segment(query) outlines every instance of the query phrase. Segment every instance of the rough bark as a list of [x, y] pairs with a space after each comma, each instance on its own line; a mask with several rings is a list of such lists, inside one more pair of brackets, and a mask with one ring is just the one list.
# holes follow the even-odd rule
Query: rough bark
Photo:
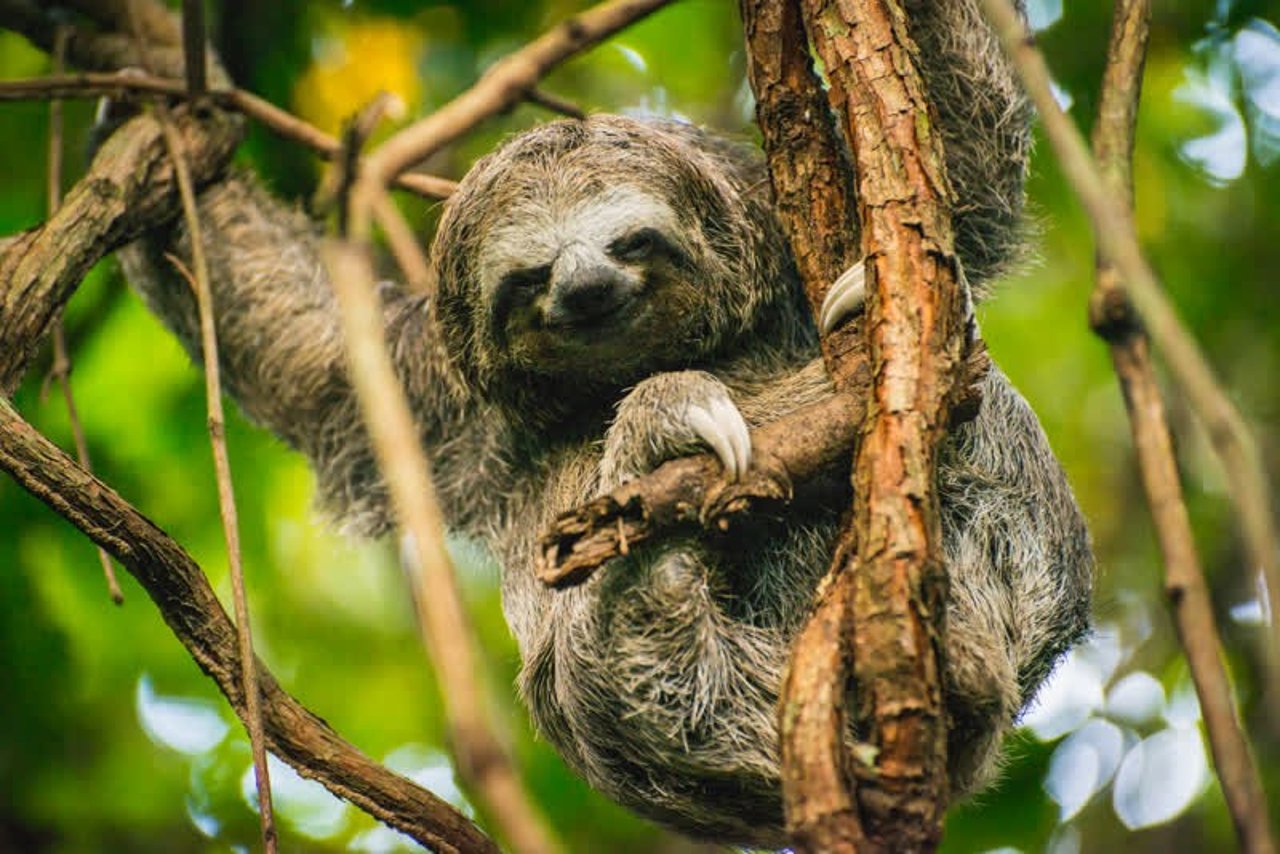
[[[11, 395], [37, 347], [51, 329], [66, 302], [89, 269], [105, 255], [178, 214], [179, 202], [175, 178], [159, 125], [149, 116], [140, 116], [112, 136], [99, 152], [87, 174], [76, 184], [50, 219], [7, 244], [0, 258], [0, 349], [0, 395]], [[174, 119], [191, 160], [193, 179], [199, 186], [215, 178], [223, 170], [240, 138], [240, 122], [219, 112], [197, 116], [185, 112]]]
[[[808, 850], [915, 850], [936, 847], [946, 803], [946, 730], [939, 679], [946, 582], [933, 477], [937, 444], [947, 424], [956, 374], [972, 332], [953, 248], [950, 194], [940, 138], [932, 130], [929, 105], [917, 69], [903, 11], [895, 2], [836, 3], [807, 0], [802, 4], [743, 4], [752, 72], [775, 189], [811, 298], [851, 260], [849, 244], [825, 228], [851, 229], [846, 217], [851, 197], [821, 121], [800, 20], [827, 72], [831, 97], [852, 151], [863, 256], [867, 264], [870, 302], [866, 324], [875, 387], [855, 464], [854, 537], [842, 536], [831, 576], [813, 617], [796, 644], [782, 708], [785, 801], [796, 842]], [[870, 750], [858, 751], [856, 806], [850, 790], [841, 705], [849, 684], [850, 632], [857, 715]], [[806, 120], [808, 139], [794, 144], [784, 123], [798, 114]], [[777, 95], [792, 86], [808, 91], [804, 96]], [[831, 372], [840, 381], [839, 359]]]

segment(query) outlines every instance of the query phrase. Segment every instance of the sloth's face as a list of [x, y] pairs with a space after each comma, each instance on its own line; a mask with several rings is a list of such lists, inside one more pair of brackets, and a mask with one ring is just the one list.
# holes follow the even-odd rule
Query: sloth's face
[[665, 202], [637, 187], [621, 185], [572, 205], [554, 197], [520, 200], [485, 237], [480, 251], [479, 282], [489, 313], [489, 330], [497, 346], [511, 364], [538, 373], [627, 382], [676, 362], [690, 350], [680, 331], [690, 329], [689, 314], [698, 308], [692, 286], [696, 268], [696, 247], [683, 238], [678, 215]]

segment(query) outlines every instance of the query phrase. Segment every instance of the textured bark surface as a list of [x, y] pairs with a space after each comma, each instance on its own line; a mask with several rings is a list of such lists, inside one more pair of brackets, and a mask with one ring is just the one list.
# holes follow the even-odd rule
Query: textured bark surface
[[937, 444], [945, 429], [958, 365], [971, 332], [965, 293], [959, 281], [950, 214], [954, 201], [947, 181], [941, 139], [932, 129], [929, 104], [916, 68], [904, 14], [897, 2], [804, 3], [815, 47], [827, 68], [833, 101], [839, 101], [858, 173], [859, 210], [871, 298], [867, 322], [874, 378], [873, 414], [866, 426], [855, 464], [855, 525], [858, 547], [858, 571], [845, 574], [853, 583], [854, 672], [860, 729], [875, 755], [855, 766], [864, 831], [875, 847], [896, 851], [931, 849], [939, 842], [947, 797], [945, 716], [942, 701], [940, 657], [947, 586], [934, 477]]
[[[68, 194], [59, 210], [45, 223], [9, 242], [0, 258], [0, 384], [0, 394], [11, 395], [35, 351], [61, 313], [63, 306], [90, 268], [106, 254], [179, 214], [177, 187], [159, 125], [149, 116], [140, 116], [112, 136], [101, 148], [89, 171]], [[219, 112], [202, 116], [182, 115], [174, 119], [192, 164], [193, 179], [199, 186], [217, 177], [228, 162], [240, 136], [240, 122]]]
[[[741, 8], [747, 45], [748, 74], [756, 97], [756, 117], [762, 133], [778, 214], [783, 223], [812, 310], [817, 315], [828, 289], [840, 274], [861, 257], [858, 215], [852, 167], [828, 105], [828, 99], [812, 67], [799, 1], [741, 0]], [[837, 388], [845, 389], [868, 357], [860, 323], [848, 323], [822, 338], [824, 360]]]
[[[747, 45], [748, 73], [757, 101], [757, 120], [761, 128], [776, 202], [815, 318], [830, 285], [861, 253], [852, 170], [811, 60], [799, 0], [741, 0], [741, 8]], [[846, 700], [852, 669], [850, 641], [853, 632], [850, 585], [831, 582], [852, 557], [853, 531], [846, 525], [837, 544], [827, 582], [813, 614], [796, 639], [782, 695], [779, 724], [783, 767], [783, 794], [789, 832], [801, 850], [847, 850], [861, 848], [864, 842], [843, 735], [847, 728]], [[861, 322], [852, 322], [823, 337], [824, 362], [838, 390], [856, 395], [862, 404], [841, 453], [846, 469], [865, 417], [870, 383], [853, 383], [855, 363], [869, 370], [869, 356]]]
[[[865, 323], [874, 385], [855, 465], [855, 536], [843, 535], [817, 610], [796, 643], [781, 710], [786, 814], [797, 844], [808, 850], [916, 850], [936, 847], [947, 799], [946, 740], [939, 662], [947, 585], [934, 487], [935, 447], [948, 422], [957, 370], [971, 333], [964, 291], [959, 284], [950, 215], [952, 203], [939, 136], [935, 135], [902, 10], [895, 2], [744, 3], [750, 70], [777, 200], [814, 307], [829, 282], [860, 253], [866, 258], [870, 303]], [[853, 154], [858, 216], [854, 219], [848, 168], [839, 155], [807, 54], [810, 40], [826, 70], [832, 101]], [[857, 716], [866, 744], [851, 764], [845, 748], [844, 696], [856, 683]], [[840, 386], [844, 346], [826, 341], [829, 369]], [[861, 253], [853, 244], [861, 222]], [[856, 801], [849, 773], [857, 777]]]

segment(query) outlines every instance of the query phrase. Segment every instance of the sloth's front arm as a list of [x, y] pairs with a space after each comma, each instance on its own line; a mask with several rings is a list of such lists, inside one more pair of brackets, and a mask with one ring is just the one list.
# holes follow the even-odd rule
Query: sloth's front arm
[[[210, 272], [223, 384], [242, 410], [309, 458], [317, 473], [321, 505], [355, 532], [382, 533], [391, 523], [385, 488], [378, 472], [348, 377], [338, 311], [327, 274], [318, 254], [319, 235], [307, 216], [273, 198], [247, 177], [233, 176], [201, 193], [199, 211]], [[398, 370], [406, 384], [424, 443], [448, 481], [454, 459], [471, 451], [460, 446], [477, 440], [461, 426], [476, 406], [452, 378], [431, 326], [426, 299], [388, 288], [384, 290], [387, 339]], [[190, 268], [190, 244], [181, 221], [120, 251], [126, 278], [195, 360], [201, 358], [198, 312], [192, 289], [166, 254], [173, 254]], [[468, 513], [466, 500], [445, 503], [457, 509], [455, 517]]]

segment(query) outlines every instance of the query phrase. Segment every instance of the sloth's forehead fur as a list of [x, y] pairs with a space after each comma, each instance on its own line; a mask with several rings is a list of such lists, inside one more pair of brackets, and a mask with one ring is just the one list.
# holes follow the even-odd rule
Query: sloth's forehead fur
[[489, 286], [509, 270], [550, 265], [566, 246], [577, 242], [603, 254], [610, 243], [640, 228], [657, 228], [675, 240], [679, 239], [678, 217], [667, 201], [640, 187], [623, 184], [585, 198], [581, 192], [544, 192], [516, 201], [487, 233], [480, 250], [480, 279], [485, 286]]

